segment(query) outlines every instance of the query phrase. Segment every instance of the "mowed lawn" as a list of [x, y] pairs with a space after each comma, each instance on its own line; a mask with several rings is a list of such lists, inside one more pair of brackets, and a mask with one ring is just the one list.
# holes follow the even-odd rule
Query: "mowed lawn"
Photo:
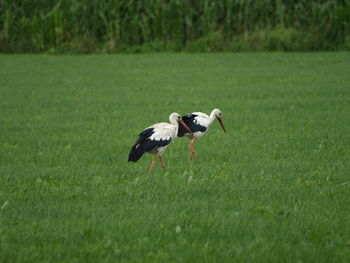
[[[350, 262], [350, 53], [242, 53], [238, 54], [168, 54], [59, 56], [37, 55], [0, 55], [0, 262]], [[183, 114], [193, 111], [209, 112], [215, 108], [221, 109], [227, 132], [225, 136], [216, 120], [207, 134], [196, 143], [197, 161], [190, 161], [187, 139], [176, 139], [168, 148], [164, 156], [169, 171], [164, 174], [159, 163], [150, 177], [147, 172], [151, 156], [146, 154], [138, 163], [127, 163], [128, 153], [141, 130], [154, 123], [167, 121], [171, 112]]]

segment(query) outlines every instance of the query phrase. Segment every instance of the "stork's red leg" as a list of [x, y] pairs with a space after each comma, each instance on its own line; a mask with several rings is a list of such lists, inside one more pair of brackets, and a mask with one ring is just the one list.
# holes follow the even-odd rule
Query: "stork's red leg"
[[151, 172], [155, 164], [155, 162], [159, 154], [158, 152], [157, 152], [151, 162], [151, 164], [150, 164], [148, 173], [151, 174]]
[[196, 159], [196, 153], [194, 149], [194, 143], [196, 139], [197, 138], [193, 136], [189, 143], [190, 145], [190, 151], [192, 155], [194, 160]]
[[166, 169], [166, 166], [164, 162], [162, 157], [160, 156], [159, 155], [159, 159], [161, 163], [162, 167], [165, 173]]

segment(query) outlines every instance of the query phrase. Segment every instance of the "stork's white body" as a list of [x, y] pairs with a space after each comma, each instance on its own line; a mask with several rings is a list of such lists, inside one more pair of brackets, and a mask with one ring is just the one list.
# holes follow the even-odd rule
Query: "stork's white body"
[[220, 110], [216, 109], [214, 109], [209, 116], [207, 114], [200, 112], [196, 112], [188, 113], [187, 115], [183, 116], [182, 117], [183, 122], [190, 128], [193, 134], [187, 133], [184, 129], [180, 128], [178, 132], [178, 136], [181, 137], [185, 137], [189, 139], [190, 139], [190, 150], [194, 158], [195, 158], [196, 155], [193, 144], [196, 139], [201, 137], [208, 131], [209, 127], [212, 123], [215, 118], [218, 120], [224, 131], [226, 133], [222, 120], [221, 115], [222, 114]]
[[[161, 122], [163, 123], [158, 123], [151, 126], [146, 129], [152, 128], [154, 129], [154, 133], [149, 137], [150, 140], [157, 141], [171, 141], [176, 138], [177, 138], [178, 127], [179, 127], [178, 123], [176, 122], [172, 124], [171, 123]], [[148, 153], [150, 153], [154, 154], [158, 151], [159, 155], [163, 155], [165, 151], [169, 144], [168, 145], [162, 146]]]
[[184, 136], [189, 139], [192, 139], [193, 137], [198, 138], [202, 137], [208, 130], [213, 121], [216, 117], [218, 113], [216, 109], [212, 111], [210, 115], [208, 115], [202, 112], [195, 112], [189, 113], [185, 116], [182, 117], [186, 125], [189, 126], [193, 133], [193, 135], [189, 134], [190, 133], [185, 133]]
[[[197, 124], [206, 128], [206, 131], [194, 131], [193, 134], [196, 138], [200, 138], [201, 137], [208, 131], [209, 127], [215, 118], [215, 117], [213, 114], [212, 117], [211, 117], [206, 114], [202, 112], [194, 112], [191, 114], [196, 115], [198, 116], [194, 117], [194, 122]], [[188, 138], [192, 138], [193, 137], [188, 134], [186, 134], [187, 139]]]
[[177, 137], [179, 126], [180, 123], [188, 133], [192, 131], [183, 123], [180, 115], [176, 113], [172, 113], [169, 117], [170, 123], [163, 122], [152, 125], [142, 131], [139, 135], [138, 139], [131, 149], [128, 160], [130, 162], [137, 162], [141, 158], [144, 153], [150, 153], [155, 155], [155, 156], [150, 165], [149, 169], [149, 173], [151, 173], [155, 162], [158, 157], [164, 170], [166, 169], [165, 164], [162, 159], [162, 156], [170, 143]]

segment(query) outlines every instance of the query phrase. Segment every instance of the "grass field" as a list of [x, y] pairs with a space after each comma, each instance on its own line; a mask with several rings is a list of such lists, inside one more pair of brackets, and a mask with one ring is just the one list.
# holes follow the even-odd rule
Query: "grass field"
[[[350, 53], [251, 53], [247, 54], [172, 54], [68, 56], [0, 55], [0, 262], [350, 262]], [[151, 156], [145, 155], [137, 164], [127, 163], [127, 156], [140, 131], [153, 123], [167, 121], [171, 112], [203, 111], [208, 113], [215, 107], [221, 108], [228, 135], [224, 135], [218, 123], [213, 123], [210, 130], [196, 145], [198, 160], [188, 161], [188, 140], [176, 139], [163, 156], [169, 171], [164, 175], [158, 162], [152, 175], [148, 177], [147, 170]]]

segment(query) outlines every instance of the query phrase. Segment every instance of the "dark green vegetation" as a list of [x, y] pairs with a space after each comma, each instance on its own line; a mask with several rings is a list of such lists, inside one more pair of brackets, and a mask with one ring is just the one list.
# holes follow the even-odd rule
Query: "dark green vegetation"
[[[350, 262], [350, 172], [349, 165], [350, 121], [350, 53], [306, 53], [302, 54], [123, 55], [113, 56], [0, 56], [0, 262], [276, 262]], [[197, 142], [198, 161], [188, 161], [188, 141], [183, 139], [176, 139], [164, 156], [170, 172], [163, 174], [158, 162], [153, 175], [147, 176], [147, 169], [152, 156], [146, 155], [137, 164], [127, 163], [128, 152], [142, 129], [156, 122], [167, 121], [170, 112], [186, 113], [190, 111], [210, 112], [215, 107], [221, 108], [228, 135], [224, 135], [218, 123], [214, 123], [208, 133]]]
[[1, 0], [0, 5], [0, 52], [50, 52], [54, 53], [77, 52], [81, 53], [100, 52], [133, 52], [168, 51], [209, 52], [215, 51], [274, 50], [285, 50], [290, 51], [350, 49], [350, 0], [302, 0], [298, 1], [276, 0], [245, 1], [239, 0], [198, 0], [194, 1], [184, 0], [149, 0], [145, 1], [135, 0], [112, 0], [108, 1], [92, 0], [41, 0], [37, 1], [27, 0]]

